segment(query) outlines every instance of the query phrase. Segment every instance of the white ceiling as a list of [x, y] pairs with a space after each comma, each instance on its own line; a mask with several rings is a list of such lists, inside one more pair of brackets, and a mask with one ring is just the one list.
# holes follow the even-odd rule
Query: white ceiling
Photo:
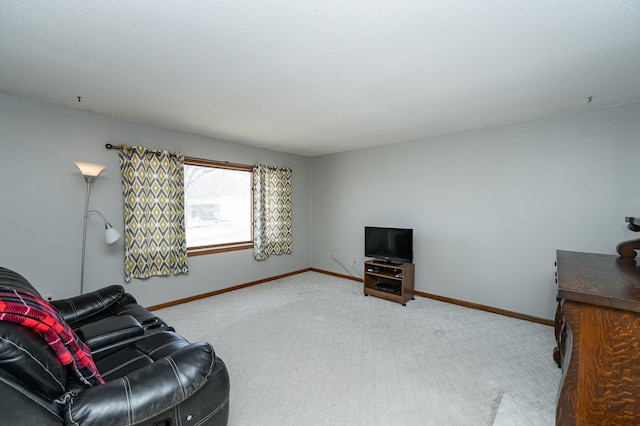
[[69, 0], [59, 1], [1, 0], [0, 5], [0, 91], [131, 120], [265, 148], [311, 156], [426, 138], [431, 136], [536, 119], [609, 106], [640, 102], [640, 5], [639, 1], [477, 0], [263, 0], [197, 1]]

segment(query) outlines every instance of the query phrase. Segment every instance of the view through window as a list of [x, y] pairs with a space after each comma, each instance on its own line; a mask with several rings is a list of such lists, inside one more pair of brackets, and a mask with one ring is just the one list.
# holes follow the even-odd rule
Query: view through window
[[252, 167], [185, 158], [184, 173], [185, 201], [185, 218], [186, 238], [189, 254], [204, 254], [252, 247], [252, 212], [253, 208], [252, 189]]

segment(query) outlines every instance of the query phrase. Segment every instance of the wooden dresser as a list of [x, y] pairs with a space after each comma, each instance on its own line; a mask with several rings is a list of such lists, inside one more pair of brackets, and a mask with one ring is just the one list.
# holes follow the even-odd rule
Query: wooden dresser
[[613, 255], [557, 251], [558, 310], [556, 316], [556, 338], [558, 345], [554, 357], [563, 369], [557, 403], [556, 424], [561, 426], [576, 425], [640, 425], [640, 268], [634, 259], [623, 259]]

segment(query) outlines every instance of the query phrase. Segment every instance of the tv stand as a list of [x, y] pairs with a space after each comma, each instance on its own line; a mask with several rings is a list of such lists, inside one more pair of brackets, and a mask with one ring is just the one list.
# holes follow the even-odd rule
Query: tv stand
[[414, 263], [393, 264], [386, 261], [375, 260], [365, 261], [364, 270], [364, 293], [366, 297], [370, 295], [399, 303], [406, 307], [406, 301], [414, 299]]

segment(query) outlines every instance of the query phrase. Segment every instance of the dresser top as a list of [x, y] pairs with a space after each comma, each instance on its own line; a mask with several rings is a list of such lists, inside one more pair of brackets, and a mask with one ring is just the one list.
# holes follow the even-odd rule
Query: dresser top
[[636, 312], [640, 312], [640, 268], [634, 259], [623, 259], [615, 255], [599, 254], [557, 250], [558, 298]]

